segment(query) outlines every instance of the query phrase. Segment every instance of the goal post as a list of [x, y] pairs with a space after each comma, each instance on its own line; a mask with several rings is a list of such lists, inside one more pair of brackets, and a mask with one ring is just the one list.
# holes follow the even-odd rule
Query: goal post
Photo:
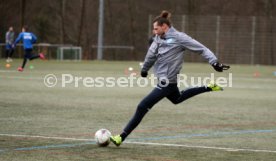
[[57, 60], [61, 60], [59, 61], [66, 60], [74, 60], [81, 61], [82, 59], [82, 49], [81, 47], [77, 47], [71, 46], [73, 47], [58, 47], [57, 50]]

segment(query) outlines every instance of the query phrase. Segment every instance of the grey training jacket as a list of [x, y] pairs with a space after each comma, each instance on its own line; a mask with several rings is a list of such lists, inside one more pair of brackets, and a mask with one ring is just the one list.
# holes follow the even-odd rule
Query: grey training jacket
[[158, 36], [155, 36], [154, 40], [147, 52], [142, 69], [144, 71], [148, 71], [154, 64], [154, 72], [156, 76], [159, 80], [161, 79], [165, 79], [169, 80], [169, 83], [177, 83], [177, 76], [180, 72], [184, 60], [184, 56], [183, 52], [187, 49], [201, 54], [211, 64], [215, 63], [217, 60], [216, 56], [206, 47], [186, 34], [178, 31], [171, 26], [167, 33], [165, 33], [162, 37]]
[[12, 32], [8, 31], [7, 33], [6, 31], [6, 44], [12, 45], [14, 42], [14, 34], [15, 36], [14, 32]]

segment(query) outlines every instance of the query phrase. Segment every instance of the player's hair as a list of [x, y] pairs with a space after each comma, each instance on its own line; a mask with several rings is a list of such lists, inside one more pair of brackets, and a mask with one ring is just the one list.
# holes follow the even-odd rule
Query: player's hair
[[164, 24], [167, 24], [170, 28], [171, 26], [171, 20], [170, 22], [171, 13], [165, 10], [163, 10], [159, 16], [158, 16], [154, 19], [153, 23], [157, 22], [157, 25], [160, 26]]
[[28, 31], [29, 27], [26, 25], [23, 26], [23, 27], [25, 31]]

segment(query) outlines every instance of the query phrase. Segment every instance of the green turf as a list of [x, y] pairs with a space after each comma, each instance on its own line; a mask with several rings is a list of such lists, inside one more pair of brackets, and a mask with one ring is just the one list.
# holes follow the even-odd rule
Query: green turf
[[[80, 77], [120, 77], [125, 76], [125, 69], [132, 66], [139, 74], [139, 62], [84, 61], [80, 62], [38, 61], [29, 62], [24, 73], [17, 72], [16, 68], [21, 64], [21, 60], [16, 60], [12, 63], [10, 68], [6, 68], [4, 60], [0, 61], [0, 120], [0, 160], [11, 160], [15, 161], [60, 160], [115, 160], [120, 161], [141, 160], [176, 161], [180, 160], [191, 161], [205, 160], [220, 161], [271, 161], [276, 161], [276, 111], [275, 107], [276, 101], [276, 77], [272, 74], [276, 70], [275, 66], [259, 66], [233, 65], [230, 71], [225, 73], [215, 74], [216, 77], [221, 76], [228, 77], [229, 72], [233, 73], [233, 87], [220, 92], [207, 93], [197, 96], [178, 105], [174, 105], [165, 99], [158, 103], [146, 116], [140, 124], [121, 147], [111, 145], [106, 148], [99, 148], [93, 141], [95, 131], [101, 128], [107, 128], [114, 134], [119, 133], [133, 114], [140, 100], [151, 91], [152, 87], [141, 88], [136, 86], [129, 88], [115, 87], [111, 88], [85, 87], [81, 82], [77, 88], [72, 84], [63, 88], [59, 81], [56, 87], [51, 88], [44, 86], [44, 76], [48, 74], [55, 74], [59, 80], [63, 74], [71, 74]], [[196, 64], [186, 63], [181, 71], [189, 76], [204, 77], [209, 76], [213, 69], [207, 64]], [[86, 139], [87, 141], [69, 140], [65, 138]], [[57, 137], [61, 139], [35, 137], [31, 136]], [[143, 143], [156, 143], [156, 145], [148, 145]], [[29, 65], [35, 67], [30, 70]], [[13, 136], [11, 135], [26, 135], [24, 136]], [[182, 145], [178, 148], [174, 145]], [[240, 149], [250, 149], [242, 151]]]

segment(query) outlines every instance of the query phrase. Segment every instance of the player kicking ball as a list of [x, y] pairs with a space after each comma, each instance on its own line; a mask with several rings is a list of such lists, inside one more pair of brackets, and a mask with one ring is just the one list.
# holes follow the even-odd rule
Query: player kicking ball
[[37, 38], [33, 33], [29, 32], [28, 33], [28, 28], [29, 27], [26, 26], [22, 27], [22, 31], [18, 36], [13, 45], [13, 49], [19, 41], [21, 41], [23, 42], [24, 52], [24, 57], [23, 62], [21, 67], [18, 67], [18, 71], [22, 72], [23, 71], [26, 64], [28, 60], [31, 60], [39, 58], [41, 59], [45, 59], [45, 57], [43, 53], [41, 53], [37, 55], [33, 54], [33, 46], [32, 44], [36, 43], [37, 39]]
[[213, 67], [216, 71], [221, 72], [230, 68], [231, 67], [219, 63], [215, 55], [206, 47], [197, 41], [193, 39], [184, 33], [178, 31], [172, 27], [169, 19], [171, 14], [167, 11], [162, 11], [160, 15], [154, 19], [153, 24], [153, 28], [156, 36], [154, 38], [152, 43], [147, 52], [141, 72], [141, 77], [147, 77], [149, 69], [154, 65], [154, 72], [158, 79], [158, 83], [157, 87], [152, 90], [139, 104], [134, 115], [125, 127], [120, 135], [111, 136], [110, 140], [117, 146], [120, 146], [121, 144], [127, 137], [139, 124], [148, 111], [158, 102], [164, 98], [168, 99], [174, 104], [178, 104], [196, 95], [207, 92], [212, 91], [220, 91], [224, 89], [214, 83], [211, 83], [206, 86], [190, 88], [186, 90], [179, 91], [177, 84], [177, 75], [179, 74], [182, 67], [184, 54], [183, 53], [186, 49], [195, 52], [200, 53]]

